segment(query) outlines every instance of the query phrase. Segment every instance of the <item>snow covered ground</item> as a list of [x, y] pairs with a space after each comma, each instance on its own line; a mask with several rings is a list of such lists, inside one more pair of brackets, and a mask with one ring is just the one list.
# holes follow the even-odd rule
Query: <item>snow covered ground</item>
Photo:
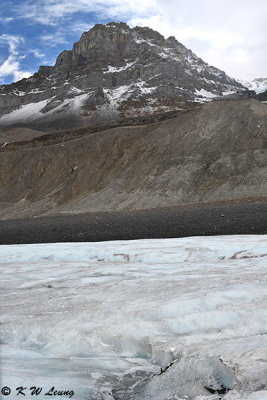
[[[1, 289], [0, 293], [1, 321], [1, 386], [10, 387], [11, 393], [6, 399], [30, 398], [30, 387], [36, 386], [44, 388], [38, 398], [48, 398], [47, 392], [66, 391], [62, 398], [84, 399], [165, 400], [191, 399], [204, 400], [240, 400], [267, 400], [267, 292], [266, 283], [267, 261], [267, 236], [222, 236], [156, 240], [0, 246]], [[17, 394], [16, 387], [24, 387], [25, 397]]]

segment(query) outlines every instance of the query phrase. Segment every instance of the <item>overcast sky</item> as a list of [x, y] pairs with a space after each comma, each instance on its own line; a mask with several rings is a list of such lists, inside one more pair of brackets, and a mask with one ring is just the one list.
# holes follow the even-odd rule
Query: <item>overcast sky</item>
[[65, 49], [71, 49], [74, 42], [79, 39], [83, 31], [87, 30], [96, 23], [106, 23], [112, 21], [123, 21], [128, 23], [131, 27], [137, 25], [148, 26], [158, 31], [166, 37], [173, 35], [181, 42], [207, 62], [223, 70], [229, 75], [236, 78], [251, 80], [257, 77], [267, 77], [267, 53], [266, 49], [267, 35], [267, 0], [88, 0], [1, 0], [0, 7], [0, 84], [7, 83], [29, 76], [38, 70], [39, 65], [53, 65], [59, 52]]

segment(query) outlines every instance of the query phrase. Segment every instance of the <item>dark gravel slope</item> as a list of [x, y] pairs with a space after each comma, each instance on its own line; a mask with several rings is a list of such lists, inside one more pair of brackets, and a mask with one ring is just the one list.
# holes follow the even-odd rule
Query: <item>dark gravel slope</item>
[[267, 234], [267, 200], [262, 198], [257, 200], [243, 200], [232, 202], [222, 202], [141, 210], [131, 211], [88, 213], [73, 215], [45, 217], [0, 221], [0, 244], [36, 243], [59, 242], [123, 240], [149, 238], [170, 238], [192, 236], [242, 234]]

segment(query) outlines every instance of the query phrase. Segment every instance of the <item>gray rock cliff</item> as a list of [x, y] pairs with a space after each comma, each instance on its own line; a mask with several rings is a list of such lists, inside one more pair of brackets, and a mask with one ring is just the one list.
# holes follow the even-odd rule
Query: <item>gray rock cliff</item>
[[243, 85], [228, 76], [222, 71], [207, 64], [173, 37], [166, 39], [159, 33], [149, 28], [143, 27], [130, 28], [127, 24], [112, 22], [106, 25], [97, 24], [91, 30], [83, 33], [79, 41], [73, 45], [73, 49], [61, 52], [58, 57], [54, 67], [41, 66], [38, 72], [29, 78], [9, 85], [0, 86], [0, 126], [19, 124], [33, 124], [55, 128], [66, 128], [74, 126], [85, 126], [90, 124], [142, 115], [148, 115], [188, 108], [194, 103], [206, 102], [219, 97], [238, 92], [242, 94], [245, 89]]

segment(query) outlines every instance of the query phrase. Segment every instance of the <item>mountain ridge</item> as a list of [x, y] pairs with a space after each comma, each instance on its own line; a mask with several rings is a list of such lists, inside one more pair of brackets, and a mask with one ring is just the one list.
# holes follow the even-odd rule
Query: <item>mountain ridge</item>
[[66, 50], [59, 54], [54, 66], [41, 66], [38, 72], [31, 77], [9, 85], [0, 86], [0, 127], [17, 124], [34, 123], [47, 128], [64, 128], [94, 124], [136, 116], [155, 114], [188, 108], [195, 103], [207, 102], [231, 93], [244, 93], [248, 90], [240, 83], [229, 77], [222, 71], [206, 63], [173, 37], [165, 38], [159, 33], [147, 27], [130, 28], [126, 23], [111, 22], [106, 25], [98, 24], [88, 31], [83, 33], [79, 41], [73, 44], [73, 50]]

